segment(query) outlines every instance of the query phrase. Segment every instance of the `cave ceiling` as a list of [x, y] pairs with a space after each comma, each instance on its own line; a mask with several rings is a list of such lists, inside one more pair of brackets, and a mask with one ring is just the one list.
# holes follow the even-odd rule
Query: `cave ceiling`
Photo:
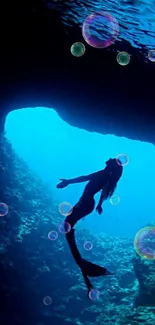
[[[144, 1], [108, 1], [104, 2], [91, 0], [67, 1], [24, 1], [4, 2], [1, 6], [1, 23], [0, 80], [0, 127], [3, 131], [6, 116], [10, 111], [27, 107], [43, 106], [55, 109], [64, 120], [72, 125], [105, 134], [113, 134], [155, 143], [155, 91], [154, 86], [155, 64], [148, 59], [148, 51], [155, 49], [155, 3]], [[107, 11], [116, 18], [119, 24], [119, 34], [115, 42], [109, 47], [102, 49], [94, 48], [87, 44], [83, 38], [81, 30], [84, 19], [90, 14], [96, 12]], [[76, 42], [84, 42], [86, 49], [85, 54], [78, 58], [72, 55], [70, 51], [71, 45]], [[125, 66], [120, 66], [115, 59], [119, 51], [127, 51], [130, 55], [130, 63]]]

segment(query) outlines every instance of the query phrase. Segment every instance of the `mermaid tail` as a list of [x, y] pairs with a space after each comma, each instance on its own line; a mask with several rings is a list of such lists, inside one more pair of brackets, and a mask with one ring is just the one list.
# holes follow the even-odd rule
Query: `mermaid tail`
[[74, 235], [75, 229], [72, 228], [69, 233], [66, 234], [66, 238], [67, 240], [73, 256], [76, 262], [80, 268], [86, 285], [88, 289], [89, 292], [93, 287], [89, 279], [88, 280], [88, 276], [93, 277], [109, 275], [114, 275], [105, 268], [92, 263], [82, 258], [80, 254], [75, 241], [75, 237]]

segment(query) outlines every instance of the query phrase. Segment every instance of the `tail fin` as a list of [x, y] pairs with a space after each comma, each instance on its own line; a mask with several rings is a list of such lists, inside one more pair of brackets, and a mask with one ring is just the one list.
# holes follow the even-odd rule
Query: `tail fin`
[[106, 275], [113, 275], [113, 273], [109, 272], [106, 268], [99, 266], [83, 259], [82, 258], [79, 252], [75, 241], [75, 237], [74, 234], [75, 230], [76, 229], [72, 228], [69, 233], [66, 234], [66, 238], [68, 242], [70, 249], [75, 260], [78, 266], [80, 267], [84, 280], [89, 292], [93, 287], [89, 279], [88, 280], [88, 276], [93, 277], [101, 276]]
[[88, 276], [93, 277], [109, 275], [113, 275], [114, 274], [110, 272], [105, 268], [92, 263], [83, 259], [81, 259], [80, 267], [81, 267], [82, 272]]
[[83, 259], [82, 258], [80, 254], [76, 245], [75, 238], [74, 234], [75, 230], [73, 227], [70, 232], [66, 234], [66, 238], [70, 247], [72, 254], [77, 264], [80, 266], [82, 273], [86, 274], [87, 276], [94, 277], [106, 275], [113, 275], [113, 273], [109, 272], [106, 268], [99, 266]]

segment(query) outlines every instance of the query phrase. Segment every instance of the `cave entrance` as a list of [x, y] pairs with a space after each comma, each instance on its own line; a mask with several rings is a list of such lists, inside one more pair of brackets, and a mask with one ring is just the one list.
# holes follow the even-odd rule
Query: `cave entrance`
[[[105, 161], [111, 157], [116, 157], [119, 153], [124, 153], [128, 155], [129, 161], [128, 165], [124, 167], [124, 173], [116, 190], [116, 194], [120, 196], [120, 203], [116, 206], [112, 206], [109, 201], [104, 204], [104, 212], [102, 217], [100, 218], [95, 211], [88, 217], [84, 221], [80, 221], [78, 227], [84, 227], [88, 228], [94, 232], [102, 231], [111, 235], [115, 235], [126, 236], [134, 238], [135, 234], [142, 226], [154, 222], [155, 200], [154, 201], [155, 183], [155, 173], [153, 172], [155, 164], [155, 148], [153, 144], [138, 141], [112, 135], [104, 135], [71, 126], [61, 119], [54, 109], [37, 107], [17, 110], [10, 112], [6, 119], [5, 128], [6, 136], [11, 143], [16, 153], [27, 162], [30, 168], [41, 177], [44, 182], [48, 183], [54, 194], [55, 199], [60, 202], [67, 201], [74, 205], [79, 199], [84, 188], [84, 183], [73, 185], [61, 191], [56, 189], [56, 185], [60, 178], [72, 178], [81, 175], [85, 175], [101, 169], [105, 167]], [[95, 199], [98, 200], [98, 194]]]

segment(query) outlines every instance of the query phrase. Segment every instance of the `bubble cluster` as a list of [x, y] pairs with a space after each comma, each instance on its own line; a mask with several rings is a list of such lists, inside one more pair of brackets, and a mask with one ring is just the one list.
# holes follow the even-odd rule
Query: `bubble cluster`
[[73, 208], [71, 204], [67, 202], [64, 202], [60, 204], [59, 209], [60, 214], [62, 214], [64, 216], [68, 216], [72, 213], [73, 209]]
[[43, 301], [44, 305], [48, 306], [51, 305], [52, 301], [52, 298], [49, 296], [45, 296], [43, 299]]
[[8, 209], [9, 211], [7, 204], [1, 202], [0, 205], [0, 217], [2, 217], [8, 214]]
[[128, 156], [125, 154], [120, 154], [116, 157], [116, 161], [118, 165], [123, 166], [124, 166], [128, 164], [129, 160]]
[[110, 199], [110, 203], [115, 206], [116, 204], [117, 206], [120, 202], [120, 197], [117, 195], [113, 195]]
[[75, 42], [74, 45], [73, 43], [70, 50], [72, 55], [76, 57], [80, 57], [84, 55], [86, 48], [85, 50], [85, 45], [83, 43], [79, 42]]
[[155, 226], [149, 226], [142, 228], [136, 235], [134, 241], [134, 248], [137, 254], [141, 257], [146, 259], [151, 260], [155, 259]]
[[64, 222], [60, 224], [59, 227], [59, 231], [64, 234], [68, 233], [68, 231], [69, 233], [71, 229], [71, 225], [67, 222]]
[[155, 50], [150, 50], [148, 53], [148, 58], [151, 62], [155, 62]]
[[98, 300], [100, 295], [100, 293], [97, 289], [93, 289], [89, 291], [89, 298], [92, 300]]
[[126, 52], [122, 51], [124, 52], [120, 52], [118, 53], [116, 58], [119, 65], [120, 64], [121, 66], [125, 66], [129, 64], [130, 60], [130, 55]]
[[107, 12], [103, 11], [99, 11], [101, 12], [95, 12], [87, 17], [83, 23], [82, 30], [82, 34], [85, 41], [91, 46], [97, 48], [105, 48], [109, 46], [113, 43], [114, 43], [119, 33], [119, 26], [117, 21], [116, 18]]
[[48, 238], [53, 241], [57, 239], [58, 237], [58, 233], [57, 232], [53, 230], [52, 232], [51, 230], [48, 234]]
[[90, 250], [93, 248], [93, 245], [90, 241], [86, 241], [83, 246], [85, 250], [89, 251]]

